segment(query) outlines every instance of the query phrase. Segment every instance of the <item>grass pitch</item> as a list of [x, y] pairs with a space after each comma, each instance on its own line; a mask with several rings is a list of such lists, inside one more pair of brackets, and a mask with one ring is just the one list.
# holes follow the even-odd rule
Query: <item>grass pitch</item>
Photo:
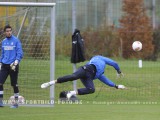
[[[94, 80], [96, 91], [94, 94], [82, 96], [78, 96], [79, 99], [82, 100], [82, 104], [60, 104], [56, 103], [54, 107], [26, 107], [22, 106], [17, 109], [11, 109], [7, 106], [3, 108], [0, 108], [0, 120], [63, 120], [124, 120], [159, 120], [160, 116], [160, 79], [159, 81], [160, 75], [159, 73], [160, 69], [160, 62], [143, 61], [143, 67], [138, 69], [138, 60], [117, 60], [120, 66], [122, 71], [125, 75], [125, 77], [121, 79], [116, 80], [116, 72], [113, 68], [108, 66], [106, 69], [105, 74], [107, 77], [117, 84], [123, 84], [129, 89], [125, 90], [118, 90], [107, 86], [102, 83], [98, 80]], [[45, 89], [40, 88], [41, 83], [49, 81], [49, 61], [44, 61], [42, 60], [35, 62], [35, 60], [24, 60], [21, 64], [20, 81], [19, 79], [20, 89], [20, 93], [28, 100], [36, 100], [40, 99], [47, 100], [49, 99], [49, 88]], [[56, 71], [55, 78], [64, 75], [72, 73], [72, 66], [68, 60], [56, 60]], [[72, 90], [72, 82], [68, 82], [63, 84], [57, 84], [55, 88], [55, 100], [57, 100], [60, 91], [67, 90]], [[9, 88], [9, 81], [6, 81], [5, 88], [5, 92], [4, 96], [7, 99], [13, 94]], [[77, 88], [83, 87], [80, 81], [78, 81]], [[82, 65], [86, 63], [82, 63], [77, 65]]]
[[20, 107], [17, 109], [11, 109], [8, 107], [0, 108], [0, 120], [158, 120], [160, 116], [160, 106], [159, 104], [153, 105], [154, 104], [147, 105], [149, 104], [142, 105], [144, 104], [133, 105], [129, 104], [129, 105], [104, 105], [87, 104], [89, 105], [83, 104], [79, 105], [69, 104], [58, 104], [53, 107]]
[[[121, 84], [125, 85], [128, 89], [123, 91], [112, 88], [104, 84], [100, 81], [98, 80], [94, 80], [96, 91], [94, 94], [83, 96], [79, 96], [80, 99], [88, 101], [92, 101], [93, 99], [97, 101], [114, 101], [118, 100], [125, 101], [136, 101], [134, 100], [143, 101], [160, 101], [160, 79], [159, 81], [160, 75], [159, 73], [160, 69], [160, 63], [159, 61], [155, 62], [149, 61], [143, 61], [143, 66], [142, 68], [138, 68], [138, 60], [115, 60], [118, 62], [121, 69], [124, 74], [124, 78], [118, 79], [116, 79], [116, 72], [114, 68], [110, 66], [107, 66], [105, 71], [105, 75], [116, 84]], [[19, 82], [20, 94], [26, 98], [24, 99], [31, 100], [49, 100], [49, 88], [45, 89], [41, 89], [40, 86], [42, 83], [47, 82], [49, 81], [50, 77], [49, 73], [50, 69], [49, 68], [50, 62], [46, 60], [42, 60], [24, 59], [21, 63], [20, 69]], [[65, 59], [63, 60], [56, 60], [55, 67], [55, 78], [69, 74], [73, 73], [72, 65], [69, 60], [70, 59]], [[55, 91], [55, 100], [57, 100], [60, 92], [66, 90], [72, 90], [73, 88], [73, 84], [72, 82], [69, 82], [61, 84], [56, 84]], [[11, 95], [13, 95], [9, 80], [7, 80], [4, 86], [4, 97], [7, 101]], [[77, 88], [81, 88], [84, 87], [80, 81], [79, 79], [77, 83]], [[78, 64], [77, 63], [77, 67], [81, 65], [83, 65], [87, 62]]]

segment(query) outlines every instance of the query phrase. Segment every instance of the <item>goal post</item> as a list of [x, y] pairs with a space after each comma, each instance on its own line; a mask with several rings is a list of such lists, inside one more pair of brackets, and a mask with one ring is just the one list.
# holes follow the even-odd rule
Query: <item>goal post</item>
[[[0, 2], [0, 7], [27, 7], [27, 9], [33, 7], [33, 8], [36, 7], [46, 7], [51, 9], [50, 12], [50, 25], [47, 26], [50, 26], [50, 53], [49, 57], [50, 56], [49, 68], [50, 70], [50, 81], [53, 80], [54, 80], [55, 76], [55, 36], [56, 32], [55, 31], [56, 29], [55, 25], [56, 27], [55, 20], [56, 22], [55, 13], [55, 7], [56, 3], [41, 3], [25, 2]], [[53, 106], [54, 104], [54, 97], [55, 99], [54, 90], [54, 86], [51, 86], [50, 89], [50, 100], [49, 104], [46, 105]], [[24, 16], [21, 24], [19, 30], [17, 30], [18, 32], [17, 36], [19, 37], [22, 29], [23, 29], [23, 24], [25, 24], [25, 17], [27, 14], [27, 10], [25, 13], [24, 11]], [[40, 83], [39, 85], [39, 89], [41, 89], [40, 87]], [[31, 21], [35, 18], [33, 18], [30, 22], [33, 22]], [[40, 30], [42, 29], [38, 28], [36, 28]], [[44, 30], [47, 31], [47, 30], [48, 29]], [[40, 103], [39, 105], [41, 106]], [[37, 85], [36, 87], [38, 87]], [[31, 30], [30, 31], [31, 33]], [[21, 41], [21, 38], [20, 39]], [[28, 76], [27, 77], [28, 79]], [[23, 90], [23, 87], [22, 88]]]

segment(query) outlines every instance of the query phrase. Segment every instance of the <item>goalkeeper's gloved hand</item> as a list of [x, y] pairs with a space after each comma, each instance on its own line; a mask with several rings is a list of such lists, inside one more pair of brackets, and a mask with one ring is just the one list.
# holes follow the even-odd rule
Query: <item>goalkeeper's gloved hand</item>
[[115, 85], [115, 88], [120, 89], [125, 89], [127, 88], [123, 85]]
[[117, 79], [125, 76], [124, 75], [120, 70], [118, 71], [117, 72]]
[[10, 64], [11, 70], [16, 71], [16, 68], [19, 62], [20, 61], [16, 60], [14, 62]]

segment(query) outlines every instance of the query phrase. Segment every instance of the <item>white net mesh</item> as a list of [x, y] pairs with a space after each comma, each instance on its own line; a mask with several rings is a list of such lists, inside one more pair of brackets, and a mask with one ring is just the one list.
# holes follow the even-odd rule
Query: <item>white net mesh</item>
[[[2, 41], [4, 37], [3, 32], [3, 28], [6, 24], [10, 24], [13, 29], [13, 33], [16, 37], [19, 32], [23, 20], [26, 12], [27, 12], [27, 17], [26, 15], [25, 21], [20, 32], [19, 38], [22, 44], [23, 49], [24, 53], [24, 57], [21, 62], [20, 65], [19, 77], [18, 82], [19, 83], [20, 95], [25, 96], [23, 97], [27, 100], [49, 100], [49, 88], [48, 90], [44, 90], [40, 89], [40, 84], [50, 79], [50, 67], [49, 69], [50, 50], [50, 8], [25, 8], [17, 7], [19, 8], [13, 7], [3, 7], [0, 9], [4, 9], [8, 12], [4, 15], [0, 19], [1, 26], [0, 24], [1, 31], [0, 38]], [[7, 79], [5, 84], [4, 85], [4, 99], [9, 99], [9, 97], [13, 95], [13, 91], [11, 86], [10, 88], [10, 79], [8, 75], [8, 79]]]

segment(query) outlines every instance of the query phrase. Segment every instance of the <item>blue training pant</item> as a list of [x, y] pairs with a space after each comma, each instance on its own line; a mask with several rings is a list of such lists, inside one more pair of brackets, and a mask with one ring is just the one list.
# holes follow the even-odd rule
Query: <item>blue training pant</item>
[[60, 76], [57, 80], [57, 83], [61, 83], [69, 81], [71, 81], [75, 80], [80, 79], [83, 84], [85, 87], [86, 88], [82, 88], [78, 89], [78, 94], [81, 95], [90, 94], [95, 92], [95, 89], [93, 81], [94, 78], [96, 73], [96, 69], [94, 65], [86, 65], [82, 67], [81, 67], [75, 72], [73, 74], [61, 77]]

